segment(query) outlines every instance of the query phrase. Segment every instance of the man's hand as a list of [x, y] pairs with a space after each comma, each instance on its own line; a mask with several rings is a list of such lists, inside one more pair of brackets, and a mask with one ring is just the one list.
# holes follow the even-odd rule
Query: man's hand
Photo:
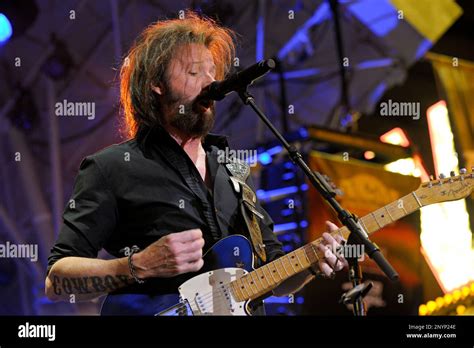
[[[337, 248], [342, 247], [341, 243], [346, 242], [338, 235], [336, 235], [335, 238], [327, 232], [322, 234], [323, 242], [318, 247], [325, 256], [325, 258], [319, 261], [318, 266], [314, 265], [313, 267], [319, 267], [320, 272], [321, 272], [327, 277], [331, 278], [335, 276], [335, 272], [339, 271], [348, 266], [347, 260], [343, 257], [342, 253], [336, 256], [336, 252]], [[329, 232], [337, 231], [338, 227], [336, 225], [326, 220], [326, 224]]]
[[194, 229], [170, 234], [161, 238], [147, 247], [142, 251], [132, 256], [132, 261], [135, 268], [137, 277], [142, 279], [154, 277], [172, 277], [181, 274], [191, 272], [195, 272], [201, 269], [204, 263], [202, 256], [203, 254], [202, 249], [204, 245], [204, 241], [201, 229]]
[[[318, 246], [325, 256], [325, 260], [320, 260], [318, 264], [310, 265], [316, 271], [314, 272], [319, 273], [331, 278], [335, 275], [335, 271], [339, 271], [348, 266], [347, 262], [341, 254], [337, 258], [335, 254], [336, 248], [341, 247], [341, 243], [345, 242], [340, 236], [332, 237], [329, 233], [325, 232], [323, 235], [323, 242]], [[309, 270], [305, 270], [305, 271], [295, 275], [280, 284], [273, 291], [274, 296], [284, 296], [299, 291], [315, 277]], [[334, 224], [326, 220], [326, 224], [329, 232], [337, 231], [338, 227]]]

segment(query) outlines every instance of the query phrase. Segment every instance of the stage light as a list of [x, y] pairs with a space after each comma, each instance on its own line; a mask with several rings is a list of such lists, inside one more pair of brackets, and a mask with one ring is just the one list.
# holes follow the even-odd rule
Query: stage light
[[[421, 209], [420, 217], [421, 223], [421, 236], [422, 252], [428, 263], [433, 273], [444, 292], [448, 292], [465, 284], [474, 279], [474, 254], [472, 247], [472, 235], [469, 225], [469, 217], [464, 199], [427, 206]], [[457, 155], [455, 149], [447, 107], [445, 101], [440, 101], [427, 109], [427, 118], [436, 174], [444, 173], [449, 175], [450, 171], [459, 172]], [[445, 301], [453, 299], [445, 297]]]
[[420, 168], [418, 168], [413, 158], [408, 158], [400, 159], [398, 160], [384, 165], [384, 169], [391, 172], [398, 173], [404, 175], [410, 175], [415, 177], [419, 177], [421, 176], [421, 172]]
[[2, 13], [0, 13], [0, 44], [2, 44], [8, 41], [12, 35], [12, 26], [8, 18]]
[[437, 308], [438, 310], [442, 308], [444, 305], [444, 299], [442, 297], [438, 297], [437, 299], [436, 297], [435, 303], [436, 301]]
[[463, 288], [462, 286], [461, 293], [462, 295], [460, 296], [464, 299], [469, 296], [470, 292], [470, 290], [468, 286], [464, 286]]
[[389, 164], [384, 165], [384, 169], [391, 172], [398, 173], [404, 175], [410, 175], [416, 177], [420, 177], [424, 181], [428, 181], [429, 177], [424, 167], [420, 157], [418, 154], [414, 154], [413, 157], [406, 158], [400, 159], [396, 161], [388, 163]]
[[474, 285], [474, 282], [444, 295], [444, 297], [438, 297], [435, 301], [431, 300], [425, 304], [421, 304], [418, 308], [418, 312], [420, 316], [429, 315], [469, 315], [472, 311], [472, 302], [470, 297], [469, 299], [470, 286]]
[[404, 147], [409, 147], [410, 143], [406, 134], [401, 128], [397, 127], [396, 127], [380, 136], [380, 141], [387, 143]]
[[272, 158], [270, 154], [268, 152], [264, 152], [258, 155], [259, 162], [260, 161], [263, 165], [267, 165], [271, 163], [272, 162]]
[[[385, 170], [397, 173], [404, 175], [411, 175], [415, 177], [421, 177], [425, 181], [429, 179], [429, 177], [424, 167], [420, 156], [415, 152], [412, 157], [402, 159], [389, 163], [384, 166]], [[380, 141], [387, 143], [404, 147], [410, 147], [410, 142], [405, 132], [401, 128], [397, 127], [387, 132], [380, 136]]]
[[272, 161], [272, 156], [282, 151], [282, 146], [275, 146], [265, 151], [258, 154], [258, 159], [261, 164], [266, 165], [270, 164]]
[[459, 315], [463, 315], [466, 310], [466, 307], [464, 305], [460, 305], [456, 307], [456, 314]]
[[9, 39], [13, 39], [22, 35], [29, 29], [36, 19], [38, 14], [38, 8], [35, 0], [2, 0], [0, 3], [0, 44], [5, 44]]
[[280, 233], [291, 230], [295, 230], [298, 226], [299, 225], [295, 222], [288, 222], [290, 223], [276, 224], [274, 226], [273, 232], [277, 234]]
[[372, 151], [365, 151], [364, 154], [364, 158], [367, 160], [371, 160], [375, 158], [375, 153]]
[[301, 127], [298, 132], [301, 137], [305, 139], [309, 137], [309, 133], [307, 129], [305, 127]]
[[264, 202], [268, 202], [280, 199], [290, 194], [296, 193], [299, 191], [297, 190], [306, 191], [308, 190], [308, 185], [306, 184], [302, 184], [298, 189], [298, 186], [291, 186], [283, 187], [271, 190], [265, 190], [267, 191], [260, 189], [256, 191], [256, 192], [258, 199]]
[[435, 309], [436, 311], [436, 307], [437, 307], [435, 302], [433, 301], [429, 301], [427, 304], [428, 310], [430, 313], [434, 311]]
[[419, 306], [419, 315], [422, 316], [426, 316], [428, 313], [428, 309], [426, 305], [424, 304], [423, 304]]

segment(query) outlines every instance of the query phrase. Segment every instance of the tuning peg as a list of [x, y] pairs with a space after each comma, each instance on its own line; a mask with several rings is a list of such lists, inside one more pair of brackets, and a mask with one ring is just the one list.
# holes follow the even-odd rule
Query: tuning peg
[[446, 176], [442, 173], [440, 173], [439, 176], [439, 185], [442, 185], [443, 181], [442, 183], [443, 180]]
[[461, 168], [460, 170], [460, 174], [463, 175], [467, 173], [467, 169], [465, 168]]
[[450, 177], [449, 182], [452, 183], [453, 181], [453, 177], [455, 177], [455, 172], [454, 171], [450, 171]]
[[434, 177], [435, 176], [431, 175], [430, 174], [429, 179], [428, 187], [431, 188], [433, 184], [432, 182], [434, 181]]

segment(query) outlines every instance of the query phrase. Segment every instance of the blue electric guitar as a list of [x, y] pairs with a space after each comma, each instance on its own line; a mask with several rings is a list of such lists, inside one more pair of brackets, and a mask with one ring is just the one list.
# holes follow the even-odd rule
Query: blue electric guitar
[[[102, 315], [114, 315], [123, 314], [122, 307], [126, 312], [131, 308], [135, 309], [134, 314], [169, 315], [251, 315], [249, 303], [268, 294], [285, 280], [308, 268], [313, 263], [324, 257], [317, 247], [322, 242], [320, 238], [269, 263], [254, 270], [253, 265], [254, 258], [251, 243], [242, 235], [233, 235], [219, 241], [208, 250], [204, 256], [205, 268], [214, 270], [204, 272], [184, 282], [178, 289], [179, 293], [153, 296], [133, 294], [109, 294], [102, 307]], [[426, 205], [465, 198], [472, 193], [474, 186], [474, 173], [466, 174], [466, 170], [461, 170], [461, 175], [424, 183], [415, 191], [359, 219], [359, 223], [369, 235], [389, 224], [412, 213]], [[350, 232], [345, 226], [331, 234], [338, 234], [346, 240]]]

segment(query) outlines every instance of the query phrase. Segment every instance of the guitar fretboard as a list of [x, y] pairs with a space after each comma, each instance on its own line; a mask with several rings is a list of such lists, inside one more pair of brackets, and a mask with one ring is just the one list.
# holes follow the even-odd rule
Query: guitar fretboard
[[[323, 241], [322, 237], [312, 242], [289, 253], [257, 269], [230, 283], [230, 289], [235, 299], [240, 302], [241, 301], [258, 298], [268, 293], [285, 280], [293, 276], [310, 267], [310, 265], [324, 259], [324, 252], [318, 247]], [[417, 197], [416, 192], [412, 193], [384, 206], [365, 216], [359, 219], [360, 224], [369, 235], [374, 232], [414, 212], [423, 206], [419, 198]], [[351, 232], [345, 226], [331, 233], [333, 236], [338, 235], [347, 240]]]

